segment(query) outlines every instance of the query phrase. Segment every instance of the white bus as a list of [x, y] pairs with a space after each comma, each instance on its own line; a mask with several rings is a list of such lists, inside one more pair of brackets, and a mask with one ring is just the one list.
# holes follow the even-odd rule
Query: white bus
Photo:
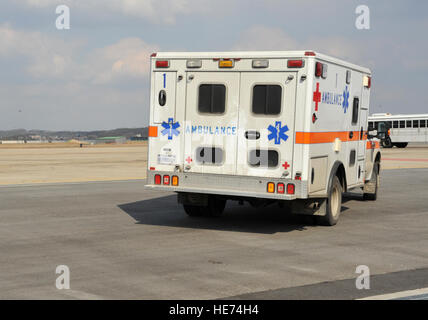
[[405, 148], [410, 142], [428, 143], [428, 114], [398, 115], [393, 115], [389, 113], [380, 113], [369, 116], [369, 131], [374, 130], [378, 130], [379, 126], [379, 123], [384, 123], [390, 130], [390, 137], [388, 137], [382, 142], [384, 147], [390, 148], [394, 146], [401, 148]]

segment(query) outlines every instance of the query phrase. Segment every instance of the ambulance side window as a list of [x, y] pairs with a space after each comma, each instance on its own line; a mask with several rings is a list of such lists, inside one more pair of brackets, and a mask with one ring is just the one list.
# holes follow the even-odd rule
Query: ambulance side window
[[266, 167], [270, 168], [278, 166], [278, 162], [279, 156], [277, 151], [273, 150], [264, 150], [256, 149], [250, 151], [248, 161], [250, 166], [255, 167], [262, 167], [266, 168]]
[[399, 122], [397, 121], [393, 121], [393, 128], [399, 128]]
[[350, 155], [349, 166], [352, 167], [355, 165], [356, 159], [356, 150], [352, 149], [354, 150], [351, 150]]
[[281, 108], [282, 88], [280, 85], [255, 85], [253, 88], [252, 111], [254, 114], [269, 115], [277, 115], [281, 112]]
[[352, 121], [352, 123], [353, 125], [357, 124], [358, 120], [359, 108], [359, 99], [356, 97], [354, 97], [353, 104]]
[[199, 86], [198, 110], [202, 113], [212, 113], [221, 114], [225, 112], [226, 87], [221, 84], [203, 84]]

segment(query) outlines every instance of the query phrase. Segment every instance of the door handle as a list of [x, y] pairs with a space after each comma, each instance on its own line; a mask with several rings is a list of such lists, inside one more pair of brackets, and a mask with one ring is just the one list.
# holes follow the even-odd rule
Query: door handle
[[349, 139], [352, 139], [353, 137], [353, 131], [350, 131], [349, 134]]

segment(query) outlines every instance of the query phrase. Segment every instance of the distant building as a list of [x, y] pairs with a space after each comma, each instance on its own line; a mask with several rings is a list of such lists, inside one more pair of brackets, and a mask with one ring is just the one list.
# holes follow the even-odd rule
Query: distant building
[[116, 137], [102, 137], [98, 138], [93, 142], [96, 144], [121, 144], [126, 143], [126, 137], [122, 136], [118, 136]]

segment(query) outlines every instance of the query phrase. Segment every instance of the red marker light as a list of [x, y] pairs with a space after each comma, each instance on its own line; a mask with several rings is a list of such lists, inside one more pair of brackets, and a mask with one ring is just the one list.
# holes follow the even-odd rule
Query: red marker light
[[167, 60], [157, 60], [156, 63], [156, 67], [159, 68], [168, 68], [169, 66], [169, 61]]
[[295, 192], [295, 185], [293, 184], [287, 184], [287, 194], [294, 194]]
[[288, 60], [287, 65], [290, 68], [300, 68], [304, 66], [304, 61], [302, 60]]
[[315, 52], [311, 51], [306, 51], [305, 54], [305, 56], [315, 56], [316, 55]]

